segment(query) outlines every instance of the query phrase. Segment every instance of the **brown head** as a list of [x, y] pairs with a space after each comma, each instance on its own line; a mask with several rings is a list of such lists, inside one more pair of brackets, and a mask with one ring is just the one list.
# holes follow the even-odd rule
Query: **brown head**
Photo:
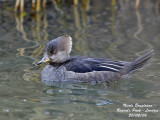
[[62, 63], [69, 59], [70, 58], [70, 54], [72, 47], [72, 39], [69, 35], [65, 35], [63, 36], [62, 36], [50, 41], [51, 42], [48, 42], [45, 48], [44, 55], [44, 56], [41, 61], [40, 61], [37, 63], [38, 65], [45, 62], [56, 63]]

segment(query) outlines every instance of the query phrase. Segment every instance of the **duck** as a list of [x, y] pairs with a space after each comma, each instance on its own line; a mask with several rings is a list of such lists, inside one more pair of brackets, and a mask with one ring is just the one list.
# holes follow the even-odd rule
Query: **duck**
[[41, 80], [44, 82], [73, 82], [104, 82], [109, 83], [114, 81], [118, 81], [124, 77], [122, 76], [125, 76], [138, 70], [144, 66], [150, 60], [154, 53], [154, 49], [147, 52], [136, 59], [130, 62], [124, 61], [119, 61], [106, 58], [98, 58], [82, 56], [70, 56], [70, 55], [72, 48], [72, 38], [68, 35], [63, 35], [52, 40], [47, 43], [44, 52], [44, 57], [37, 63], [38, 65], [44, 63], [48, 62], [49, 64], [44, 67], [41, 73]]

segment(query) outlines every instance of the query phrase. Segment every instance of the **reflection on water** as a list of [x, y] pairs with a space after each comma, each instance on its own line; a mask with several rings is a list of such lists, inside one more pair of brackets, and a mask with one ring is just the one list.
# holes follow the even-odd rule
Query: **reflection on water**
[[[128, 113], [118, 113], [116, 108], [122, 108], [122, 103], [135, 104], [133, 103], [148, 104], [152, 104], [154, 109], [159, 109], [160, 106], [159, 101], [160, 94], [159, 71], [160, 59], [159, 55], [160, 25], [160, 0], [151, 1], [153, 0], [140, 1], [139, 5], [136, 5], [136, 1], [120, 0], [122, 1], [110, 0], [104, 0], [100, 2], [95, 0], [91, 1], [87, 0], [78, 1], [76, 0], [68, 2], [59, 0], [52, 0], [46, 2], [46, 8], [38, 12], [33, 11], [30, 1], [25, 1], [24, 12], [14, 14], [13, 10], [15, 3], [12, 1], [0, 2], [0, 56], [0, 105], [0, 119], [31, 119], [35, 120], [44, 119], [74, 119], [78, 120], [85, 119], [96, 119], [100, 120], [113, 119], [128, 119]], [[106, 57], [118, 60], [123, 60], [130, 61], [146, 51], [154, 48], [156, 53], [154, 57], [147, 68], [134, 74], [131, 78], [107, 85], [103, 84], [62, 83], [54, 83], [54, 86], [47, 86], [41, 83], [40, 78], [40, 73], [45, 65], [37, 66], [36, 63], [42, 56], [45, 45], [48, 41], [64, 34], [68, 34], [73, 37], [73, 48], [72, 55], [81, 55], [97, 57]], [[148, 113], [148, 119], [158, 119], [160, 117], [158, 113]]]

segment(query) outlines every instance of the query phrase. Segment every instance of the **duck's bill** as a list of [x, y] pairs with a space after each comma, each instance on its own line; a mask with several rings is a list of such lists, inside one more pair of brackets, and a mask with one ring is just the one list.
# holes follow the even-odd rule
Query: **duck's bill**
[[43, 57], [42, 60], [37, 63], [37, 65], [47, 62], [51, 61], [50, 60], [49, 58], [45, 57]]

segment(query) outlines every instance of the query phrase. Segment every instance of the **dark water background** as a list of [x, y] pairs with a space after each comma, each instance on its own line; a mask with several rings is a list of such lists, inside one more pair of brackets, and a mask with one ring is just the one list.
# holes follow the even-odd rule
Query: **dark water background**
[[[122, 120], [134, 119], [127, 117], [129, 113], [123, 112], [124, 113], [117, 112], [117, 108], [126, 109], [133, 109], [131, 108], [124, 108], [122, 103], [133, 104], [137, 103], [142, 104], [149, 104], [154, 106], [148, 109], [160, 109], [160, 47], [160, 0], [141, 0], [139, 8], [135, 10], [135, 0], [122, 0], [118, 1], [112, 0], [89, 0], [87, 5], [81, 2], [76, 7], [70, 2], [66, 2], [58, 3], [51, 1], [47, 3], [46, 9], [36, 13], [31, 12], [31, 1], [25, 1], [25, 13], [15, 15], [13, 11], [15, 1], [0, 1], [0, 120], [46, 120], [50, 119], [55, 120], [113, 120], [117, 119]], [[155, 54], [154, 56], [146, 68], [134, 74], [131, 78], [114, 83], [107, 86], [103, 84], [87, 84], [58, 83], [51, 87], [43, 84], [40, 79], [40, 73], [45, 65], [37, 66], [36, 62], [42, 58], [44, 47], [47, 42], [55, 38], [68, 33], [73, 39], [73, 46], [72, 55], [80, 55], [96, 57], [106, 57], [118, 60], [130, 61], [147, 51], [155, 48]], [[152, 112], [146, 113], [143, 111], [148, 116], [145, 118], [134, 118], [136, 119], [159, 120], [160, 118], [159, 112]], [[144, 110], [147, 108], [141, 108]]]

